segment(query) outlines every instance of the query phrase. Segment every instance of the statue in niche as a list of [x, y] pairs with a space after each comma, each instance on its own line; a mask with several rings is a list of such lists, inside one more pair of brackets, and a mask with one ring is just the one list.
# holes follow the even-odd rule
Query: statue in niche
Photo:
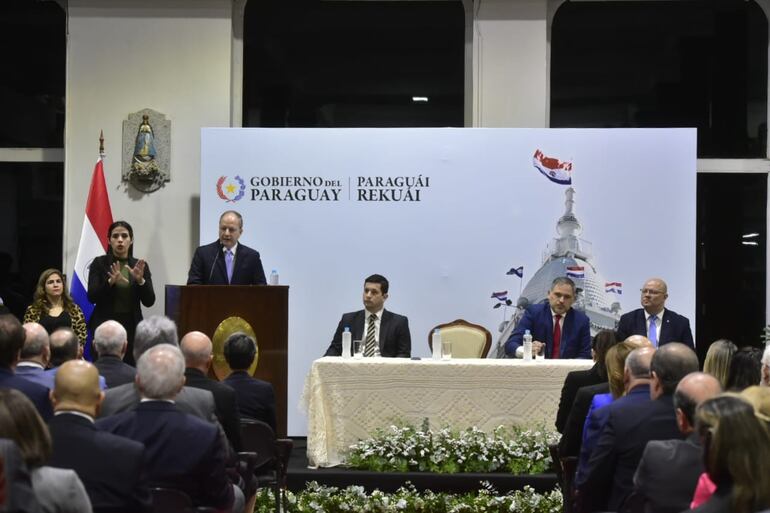
[[154, 134], [152, 128], [149, 123], [149, 117], [145, 114], [137, 132], [134, 148], [133, 161], [131, 167], [131, 174], [139, 180], [153, 182], [160, 171], [155, 160], [157, 155], [154, 142]]

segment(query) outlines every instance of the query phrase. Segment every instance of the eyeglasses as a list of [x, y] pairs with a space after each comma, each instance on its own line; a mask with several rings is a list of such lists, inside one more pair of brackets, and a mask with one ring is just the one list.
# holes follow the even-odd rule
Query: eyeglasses
[[640, 289], [640, 292], [644, 295], [659, 295], [665, 293], [662, 291], [652, 289], [648, 289], [644, 288], [646, 289]]

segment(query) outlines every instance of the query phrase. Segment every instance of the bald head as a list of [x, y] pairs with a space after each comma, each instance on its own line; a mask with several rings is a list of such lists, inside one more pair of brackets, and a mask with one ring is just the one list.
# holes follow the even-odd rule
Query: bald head
[[718, 396], [722, 391], [721, 384], [717, 378], [709, 374], [701, 372], [692, 372], [683, 377], [676, 388], [673, 399], [677, 417], [677, 421], [680, 431], [684, 434], [688, 434], [693, 431], [694, 427], [695, 410], [699, 404], [706, 400]]
[[112, 320], [107, 320], [98, 326], [95, 330], [93, 344], [100, 356], [115, 356], [122, 358], [127, 348], [127, 334], [125, 329], [119, 322]]
[[652, 347], [644, 346], [633, 350], [629, 354], [625, 363], [625, 367], [633, 378], [642, 379], [650, 379], [650, 365], [655, 349]]
[[85, 360], [70, 360], [62, 364], [56, 374], [54, 388], [51, 393], [51, 397], [55, 411], [77, 411], [95, 417], [103, 398], [103, 393], [99, 386], [99, 373], [95, 366]]
[[643, 347], [654, 347], [649, 339], [642, 335], [631, 335], [623, 341], [627, 343], [633, 345], [638, 348]]
[[656, 399], [662, 395], [669, 395], [673, 394], [680, 381], [687, 375], [693, 372], [697, 372], [699, 368], [698, 358], [694, 351], [686, 345], [676, 342], [672, 342], [663, 345], [656, 350], [651, 363], [652, 381], [651, 394], [652, 399]]
[[38, 323], [31, 322], [23, 325], [25, 332], [25, 340], [20, 355], [20, 360], [32, 361], [40, 364], [45, 367], [48, 363], [50, 356], [49, 335], [43, 326]]
[[73, 330], [69, 328], [59, 328], [50, 335], [51, 361], [52, 366], [57, 367], [67, 361], [76, 359], [80, 356], [79, 352], [80, 348], [78, 339]]
[[184, 357], [186, 367], [198, 369], [205, 373], [208, 371], [212, 358], [212, 351], [213, 349], [211, 339], [204, 333], [198, 331], [194, 331], [186, 334], [182, 339], [180, 343], [180, 348]]

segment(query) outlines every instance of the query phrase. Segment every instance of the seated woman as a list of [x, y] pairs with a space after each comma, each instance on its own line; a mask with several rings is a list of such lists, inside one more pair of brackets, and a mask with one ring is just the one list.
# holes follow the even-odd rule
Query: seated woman
[[50, 435], [46, 425], [38, 414], [36, 409], [27, 397], [15, 389], [0, 389], [0, 438], [7, 438], [13, 440], [20, 450], [25, 463], [30, 470], [33, 490], [43, 513], [87, 513], [92, 511], [91, 503], [82, 483], [73, 470], [43, 466], [50, 456], [52, 448]]
[[58, 328], [65, 327], [71, 328], [77, 336], [81, 346], [85, 345], [87, 334], [86, 324], [83, 313], [78, 305], [74, 303], [66, 289], [65, 283], [61, 271], [51, 268], [42, 272], [38, 280], [34, 295], [33, 303], [28, 307], [24, 316], [24, 323], [33, 322], [41, 324], [50, 335]]
[[749, 513], [770, 508], [770, 435], [763, 421], [757, 418], [754, 407], [740, 396], [726, 394], [704, 401], [698, 408], [696, 414], [696, 429], [700, 436], [704, 447], [704, 462], [707, 475], [716, 486], [716, 490], [708, 500], [696, 508], [688, 511], [700, 513]]
[[710, 374], [718, 379], [723, 390], [727, 388], [727, 381], [732, 359], [738, 347], [731, 341], [727, 339], [718, 339], [710, 345], [706, 355], [703, 367], [703, 372]]
[[731, 362], [726, 385], [725, 390], [735, 392], [739, 392], [750, 386], [759, 385], [761, 380], [762, 357], [763, 351], [755, 347], [746, 346], [741, 348], [734, 354]]

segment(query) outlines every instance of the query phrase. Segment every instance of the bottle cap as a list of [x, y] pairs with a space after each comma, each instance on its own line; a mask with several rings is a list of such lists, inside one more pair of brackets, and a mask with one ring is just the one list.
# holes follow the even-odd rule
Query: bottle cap
[[345, 326], [344, 329], [345, 332], [349, 332], [350, 330], [351, 329], [347, 326]]

